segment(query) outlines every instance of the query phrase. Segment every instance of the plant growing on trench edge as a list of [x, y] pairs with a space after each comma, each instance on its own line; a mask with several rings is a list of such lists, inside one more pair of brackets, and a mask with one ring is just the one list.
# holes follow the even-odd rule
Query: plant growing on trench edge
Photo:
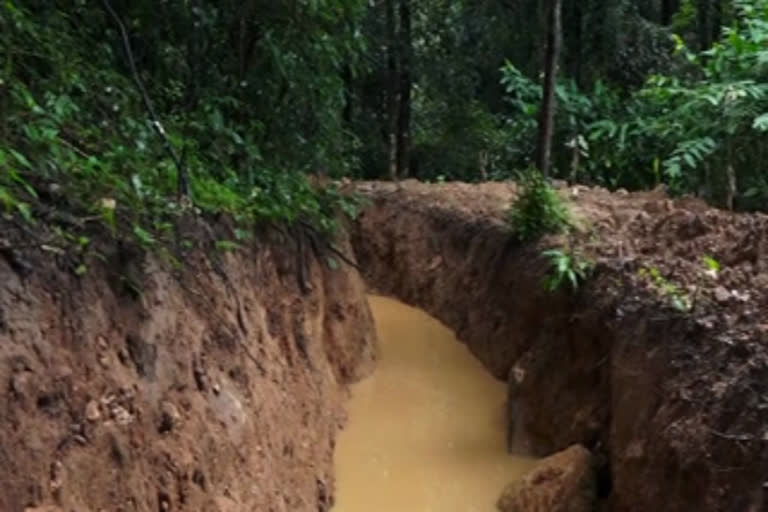
[[549, 259], [550, 267], [549, 271], [544, 280], [544, 285], [547, 290], [553, 292], [561, 289], [566, 284], [570, 286], [570, 291], [575, 292], [583, 282], [585, 282], [592, 274], [594, 270], [594, 262], [586, 258], [578, 252], [572, 249], [561, 249], [544, 250], [541, 254]]
[[522, 181], [523, 189], [521, 194], [511, 207], [508, 216], [508, 222], [515, 237], [520, 241], [529, 241], [547, 234], [557, 234], [566, 231], [570, 225], [570, 214], [554, 188], [550, 186], [545, 177], [537, 169], [527, 172]]
[[657, 267], [641, 267], [638, 271], [639, 277], [648, 281], [655, 292], [662, 298], [668, 301], [671, 306], [678, 311], [683, 312], [689, 312], [693, 307], [693, 300], [689, 293], [685, 291], [680, 287], [663, 276]]

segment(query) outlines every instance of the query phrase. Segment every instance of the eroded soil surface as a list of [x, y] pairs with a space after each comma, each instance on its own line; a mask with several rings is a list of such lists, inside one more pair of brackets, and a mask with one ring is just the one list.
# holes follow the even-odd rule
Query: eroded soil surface
[[86, 276], [76, 276], [63, 255], [55, 258], [7, 230], [0, 234], [17, 249], [0, 261], [0, 510], [4, 512], [158, 512], [327, 511], [332, 507], [334, 484], [332, 460], [337, 430], [343, 423], [347, 384], [372, 369], [375, 335], [362, 281], [350, 267], [333, 270], [309, 258], [303, 271], [306, 288], [302, 290], [297, 276], [302, 275], [291, 240], [260, 240], [259, 246], [235, 253], [188, 252], [183, 270], [177, 271], [154, 259], [112, 247], [106, 265], [93, 261]]

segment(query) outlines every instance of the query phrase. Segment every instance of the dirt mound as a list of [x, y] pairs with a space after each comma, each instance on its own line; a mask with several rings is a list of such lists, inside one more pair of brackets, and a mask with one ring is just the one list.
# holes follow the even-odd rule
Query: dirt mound
[[[117, 251], [102, 265], [92, 262], [85, 277], [57, 269], [51, 257], [27, 246], [0, 260], [0, 403], [0, 510], [10, 512], [31, 510], [154, 512], [161, 511], [328, 511], [333, 501], [332, 457], [336, 432], [342, 422], [346, 384], [370, 369], [373, 355], [372, 322], [359, 276], [348, 268], [333, 270], [312, 260], [304, 277], [313, 290], [301, 293], [295, 254], [283, 242], [262, 243], [262, 248], [208, 258], [199, 253], [189, 254], [183, 271], [170, 273], [166, 264]], [[29, 272], [15, 272], [13, 262], [24, 262]]]
[[[715, 210], [694, 199], [670, 199], [659, 192], [610, 194], [603, 189], [561, 188], [580, 229], [568, 237], [548, 237], [533, 245], [514, 242], [504, 222], [505, 210], [518, 191], [513, 184], [424, 184], [403, 181], [400, 185], [365, 183], [358, 188], [373, 201], [355, 227], [354, 246], [371, 285], [428, 311], [451, 327], [496, 377], [509, 380], [510, 443], [543, 456], [581, 442], [600, 459], [599, 490], [615, 511], [721, 511], [763, 510], [768, 504], [765, 480], [768, 469], [768, 351], [766, 216], [736, 214]], [[540, 255], [543, 249], [569, 245], [596, 262], [595, 276], [575, 293], [549, 293], [541, 286], [550, 264]]]

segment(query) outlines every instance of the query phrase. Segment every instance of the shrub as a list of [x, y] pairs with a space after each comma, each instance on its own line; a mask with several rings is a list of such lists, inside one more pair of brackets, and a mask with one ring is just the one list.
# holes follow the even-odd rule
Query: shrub
[[557, 234], [565, 231], [569, 225], [569, 215], [566, 207], [555, 191], [539, 171], [530, 171], [523, 179], [523, 190], [520, 196], [510, 209], [508, 221], [515, 237], [522, 242], [538, 238], [546, 234]]
[[549, 259], [550, 269], [544, 281], [545, 288], [550, 291], [556, 291], [562, 288], [567, 283], [570, 287], [571, 291], [575, 292], [583, 282], [587, 280], [591, 275], [594, 269], [594, 263], [584, 257], [579, 253], [571, 249], [553, 249], [542, 252], [542, 255]]

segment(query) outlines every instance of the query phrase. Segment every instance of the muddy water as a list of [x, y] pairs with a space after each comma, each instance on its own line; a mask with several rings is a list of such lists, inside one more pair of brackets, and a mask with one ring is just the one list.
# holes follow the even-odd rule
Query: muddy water
[[491, 377], [447, 328], [423, 312], [387, 298], [371, 297], [370, 302], [380, 338], [381, 356], [375, 375], [354, 387], [348, 408], [349, 420], [338, 441], [336, 450], [337, 502], [333, 512], [494, 512], [496, 500], [504, 487], [531, 466], [531, 461], [506, 455], [504, 425], [505, 386]]

